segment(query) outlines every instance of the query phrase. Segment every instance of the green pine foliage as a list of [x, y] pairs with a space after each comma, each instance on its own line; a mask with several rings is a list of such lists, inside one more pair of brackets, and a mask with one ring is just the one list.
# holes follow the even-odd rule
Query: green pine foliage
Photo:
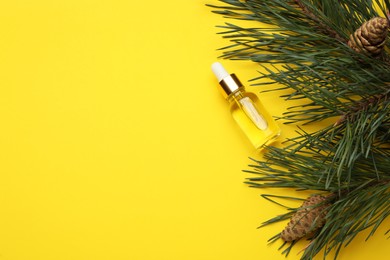
[[[266, 151], [262, 159], [253, 159], [253, 164], [245, 171], [254, 175], [246, 181], [253, 188], [289, 188], [301, 191], [307, 191], [326, 195], [330, 204], [327, 210], [326, 224], [311, 239], [303, 254], [301, 259], [311, 259], [321, 251], [325, 257], [332, 253], [337, 258], [339, 251], [348, 244], [363, 230], [370, 230], [369, 238], [390, 214], [390, 144], [390, 57], [387, 52], [390, 48], [389, 40], [383, 54], [375, 58], [355, 52], [347, 44], [350, 35], [366, 21], [376, 16], [385, 17], [390, 9], [389, 0], [242, 0], [220, 0], [221, 5], [211, 5], [213, 12], [233, 21], [221, 26], [221, 35], [229, 41], [229, 45], [221, 49], [221, 56], [227, 59], [252, 61], [259, 64], [262, 68], [259, 76], [251, 81], [255, 87], [275, 86], [273, 90], [289, 89], [288, 93], [280, 96], [286, 100], [301, 100], [301, 105], [291, 106], [280, 119], [287, 123], [297, 124], [297, 136], [290, 139], [281, 147], [266, 147]], [[332, 122], [328, 126], [315, 132], [307, 132], [299, 126], [325, 121]], [[289, 219], [299, 209], [287, 207], [287, 213], [264, 222], [266, 225]], [[288, 254], [297, 241], [283, 244], [284, 253]], [[266, 199], [279, 204], [276, 200], [281, 198], [275, 195], [262, 195]], [[280, 233], [269, 240], [274, 242], [280, 238]], [[244, 21], [249, 21], [248, 26], [242, 26]]]

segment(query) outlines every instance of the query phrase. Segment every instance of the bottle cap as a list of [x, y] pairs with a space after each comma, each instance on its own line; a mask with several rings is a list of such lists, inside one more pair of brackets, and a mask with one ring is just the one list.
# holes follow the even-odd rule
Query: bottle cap
[[238, 90], [243, 87], [243, 85], [240, 81], [235, 74], [229, 74], [222, 65], [221, 63], [217, 62], [216, 62], [212, 64], [212, 70], [216, 77], [221, 87], [222, 93], [222, 95], [226, 98], [230, 95]]

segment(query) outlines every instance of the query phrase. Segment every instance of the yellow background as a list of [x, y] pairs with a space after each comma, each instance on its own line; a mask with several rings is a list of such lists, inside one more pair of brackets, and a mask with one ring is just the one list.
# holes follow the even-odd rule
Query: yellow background
[[[224, 22], [222, 17], [211, 13], [205, 4], [217, 1], [200, 1], [62, 0], [52, 1], [15, 0], [0, 2], [0, 260], [119, 259], [149, 260], [178, 259], [286, 259], [277, 250], [279, 244], [268, 246], [266, 240], [284, 228], [284, 224], [257, 229], [261, 222], [285, 211], [259, 197], [263, 191], [249, 188], [242, 183], [248, 175], [240, 171], [250, 162], [248, 156], [257, 156], [230, 117], [227, 104], [220, 95], [209, 66], [220, 53], [216, 49], [228, 43], [216, 34], [219, 30], [214, 26]], [[358, 237], [341, 255], [340, 259], [385, 259], [390, 251], [383, 226], [371, 240], [364, 244], [365, 235]], [[254, 64], [225, 61], [224, 65], [244, 82], [258, 75]], [[288, 105], [274, 93], [260, 96], [273, 115], [280, 115]], [[281, 139], [293, 134], [293, 126], [282, 126], [283, 132]], [[302, 246], [293, 250], [288, 259], [298, 259]], [[389, 220], [382, 225], [389, 227]]]

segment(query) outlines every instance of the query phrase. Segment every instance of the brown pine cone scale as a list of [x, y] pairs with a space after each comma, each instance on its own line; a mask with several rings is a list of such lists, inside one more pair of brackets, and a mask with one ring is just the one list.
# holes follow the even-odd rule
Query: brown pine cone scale
[[327, 207], [330, 205], [326, 203], [326, 197], [319, 195], [313, 195], [304, 201], [304, 202], [297, 212], [293, 215], [285, 229], [281, 232], [281, 236], [282, 240], [288, 242], [296, 240], [310, 234], [314, 232], [325, 224], [325, 219], [327, 212]]
[[359, 53], [363, 53], [374, 57], [379, 56], [383, 51], [386, 40], [389, 27], [389, 23], [388, 19], [380, 17], [374, 17], [366, 22], [352, 34], [351, 34], [349, 39], [348, 44], [352, 49]]

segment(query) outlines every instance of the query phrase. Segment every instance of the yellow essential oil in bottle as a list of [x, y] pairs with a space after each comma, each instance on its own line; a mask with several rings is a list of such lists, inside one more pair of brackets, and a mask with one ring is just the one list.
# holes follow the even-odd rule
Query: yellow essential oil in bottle
[[222, 90], [222, 93], [230, 105], [230, 112], [237, 123], [257, 150], [264, 145], [270, 144], [280, 133], [280, 129], [270, 114], [269, 114], [255, 94], [246, 91], [243, 85], [236, 76], [235, 74], [229, 74], [220, 63], [217, 62], [212, 65], [212, 69], [218, 80]]

